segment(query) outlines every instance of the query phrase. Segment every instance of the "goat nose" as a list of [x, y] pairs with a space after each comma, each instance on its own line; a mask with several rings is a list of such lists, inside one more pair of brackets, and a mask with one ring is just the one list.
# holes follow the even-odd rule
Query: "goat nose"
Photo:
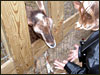
[[47, 42], [46, 40], [46, 44], [51, 48], [55, 48], [56, 47], [56, 43], [54, 39], [54, 42]]
[[54, 47], [54, 44], [51, 44], [52, 47]]
[[56, 46], [56, 43], [49, 45], [53, 48], [57, 47]]

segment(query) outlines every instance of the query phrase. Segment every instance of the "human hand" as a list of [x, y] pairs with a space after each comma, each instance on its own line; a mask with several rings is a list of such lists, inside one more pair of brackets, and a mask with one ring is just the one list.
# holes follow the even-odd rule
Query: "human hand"
[[67, 60], [72, 62], [76, 59], [78, 58], [78, 54], [79, 46], [76, 44], [73, 46], [77, 49], [73, 50], [70, 50], [70, 54], [68, 55], [68, 59]]
[[63, 60], [63, 62], [59, 62], [58, 60], [55, 60], [54, 64], [56, 69], [59, 69], [64, 70], [64, 66], [69, 62], [67, 60]]

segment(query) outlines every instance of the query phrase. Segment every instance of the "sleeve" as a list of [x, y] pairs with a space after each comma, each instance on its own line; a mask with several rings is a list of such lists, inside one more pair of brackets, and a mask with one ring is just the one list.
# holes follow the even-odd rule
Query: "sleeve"
[[79, 63], [80, 62], [82, 62], [84, 56], [83, 55], [82, 51], [82, 47], [85, 43], [85, 41], [83, 40], [80, 41], [80, 46], [78, 52]]
[[82, 55], [81, 50], [82, 50], [80, 45], [78, 52], [79, 63], [80, 62], [82, 62]]
[[70, 74], [86, 74], [86, 68], [82, 67], [80, 67], [80, 66], [75, 64], [75, 63], [69, 61], [64, 67], [65, 70]]

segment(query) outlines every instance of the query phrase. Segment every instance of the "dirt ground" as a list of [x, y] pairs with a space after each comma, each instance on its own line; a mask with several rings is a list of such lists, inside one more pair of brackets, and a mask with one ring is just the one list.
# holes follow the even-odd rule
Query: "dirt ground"
[[[65, 59], [67, 59], [69, 52], [69, 50], [74, 49], [74, 44], [79, 44], [79, 41], [83, 38], [87, 38], [90, 34], [92, 32], [88, 31], [87, 32], [83, 30], [78, 31], [73, 28], [73, 29], [68, 32], [65, 37], [61, 36], [64, 38], [62, 42], [55, 47], [57, 48], [52, 49], [48, 49], [47, 51], [49, 58], [50, 65], [51, 65], [54, 71], [54, 74], [65, 73], [66, 73], [63, 69], [63, 71], [55, 69], [53, 63], [55, 59], [59, 59], [57, 60], [61, 61]], [[44, 56], [44, 54], [42, 55], [37, 59], [35, 73], [38, 74], [48, 74], [46, 66], [46, 60]], [[73, 1], [65, 1], [64, 4], [64, 10], [65, 8], [64, 12], [64, 16], [65, 14], [64, 19], [70, 18], [69, 17], [71, 16], [78, 11], [76, 10], [75, 10], [73, 5], [72, 2]], [[26, 1], [26, 5], [28, 5], [32, 6], [34, 2], [33, 3], [28, 1], [27, 3]], [[33, 71], [31, 68], [28, 73], [32, 74], [33, 72]], [[80, 65], [82, 64], [77, 61], [79, 60], [77, 60], [74, 62]], [[35, 8], [34, 6], [35, 10], [37, 7]]]

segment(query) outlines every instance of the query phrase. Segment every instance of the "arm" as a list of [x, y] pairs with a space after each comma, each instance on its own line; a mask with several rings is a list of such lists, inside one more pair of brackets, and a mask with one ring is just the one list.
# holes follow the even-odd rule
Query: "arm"
[[86, 68], [80, 67], [81, 66], [74, 64], [76, 63], [70, 62], [68, 62], [64, 67], [65, 70], [70, 74], [86, 74]]
[[72, 62], [65, 60], [62, 62], [57, 61], [59, 60], [55, 60], [54, 64], [55, 66], [55, 68], [63, 70], [65, 69], [67, 72], [67, 73], [72, 74], [86, 74], [86, 68], [84, 67], [80, 67], [80, 66], [75, 64]]
[[[64, 70], [65, 69], [69, 74], [85, 74], [86, 73], [86, 68], [81, 67], [80, 66], [73, 63], [73, 61], [79, 57], [81, 59], [81, 49], [80, 49], [81, 47], [78, 46], [78, 45], [76, 45], [74, 47], [77, 48], [75, 50], [70, 50], [70, 54], [68, 55], [69, 56], [68, 59], [63, 61], [63, 62], [60, 62], [58, 60], [55, 60], [54, 64], [56, 69], [57, 68], [58, 69]], [[80, 53], [80, 54], [79, 54]], [[79, 56], [78, 56], [79, 55]]]
[[78, 57], [80, 63], [82, 61], [82, 57], [81, 48], [80, 46], [78, 52]]

